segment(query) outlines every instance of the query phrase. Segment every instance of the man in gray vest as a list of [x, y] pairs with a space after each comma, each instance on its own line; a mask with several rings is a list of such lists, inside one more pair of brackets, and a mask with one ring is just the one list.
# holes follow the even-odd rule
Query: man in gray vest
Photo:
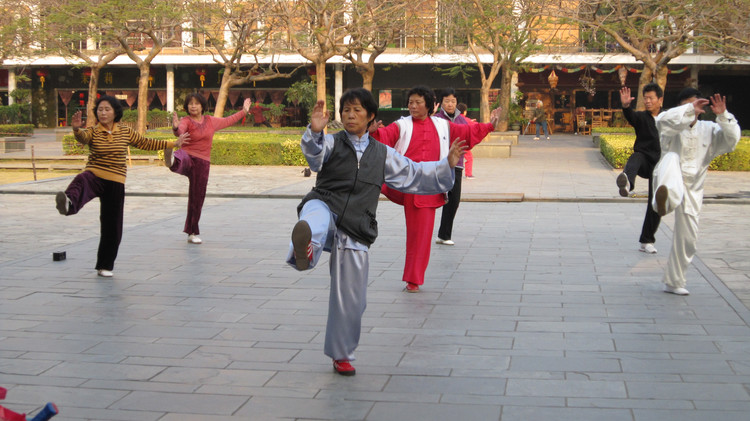
[[376, 118], [377, 104], [369, 91], [359, 88], [346, 91], [340, 99], [340, 111], [345, 130], [332, 135], [323, 135], [328, 119], [324, 101], [318, 101], [313, 110], [310, 123], [301, 140], [301, 148], [312, 171], [318, 172], [315, 187], [307, 194], [298, 207], [299, 220], [293, 228], [287, 263], [299, 270], [314, 268], [324, 250], [331, 252], [330, 265], [331, 284], [324, 353], [333, 359], [334, 370], [341, 375], [355, 375], [355, 369], [350, 365], [360, 338], [361, 321], [366, 305], [366, 292], [369, 266], [368, 249], [378, 236], [376, 212], [382, 184], [404, 192], [414, 194], [436, 194], [451, 190], [454, 182], [454, 168], [467, 148], [464, 141], [453, 143], [447, 157], [442, 160], [416, 163], [398, 153], [392, 148], [369, 138], [368, 127]]

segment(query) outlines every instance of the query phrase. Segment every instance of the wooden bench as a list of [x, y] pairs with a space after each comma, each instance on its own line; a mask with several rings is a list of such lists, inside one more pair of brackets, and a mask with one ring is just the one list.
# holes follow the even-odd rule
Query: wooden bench
[[8, 152], [25, 151], [25, 143], [26, 139], [22, 137], [5, 137], [0, 139], [0, 146], [4, 152]]

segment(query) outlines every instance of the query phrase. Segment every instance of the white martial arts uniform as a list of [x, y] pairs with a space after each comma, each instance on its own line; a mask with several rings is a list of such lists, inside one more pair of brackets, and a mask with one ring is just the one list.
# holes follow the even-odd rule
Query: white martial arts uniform
[[[672, 245], [663, 282], [674, 288], [684, 288], [686, 284], [685, 273], [696, 251], [699, 215], [702, 203], [704, 185], [709, 165], [715, 157], [733, 151], [739, 141], [741, 130], [734, 116], [727, 111], [717, 116], [715, 122], [696, 120], [695, 110], [691, 102], [668, 110], [656, 117], [656, 123], [660, 136], [662, 155], [654, 170], [652, 179], [654, 192], [662, 185], [668, 188], [667, 213], [675, 211], [675, 221]], [[657, 210], [655, 197], [651, 206]]]
[[[369, 267], [368, 246], [359, 242], [337, 227], [335, 223], [337, 217], [322, 200], [314, 199], [305, 203], [298, 218], [307, 222], [312, 232], [313, 257], [308, 268], [314, 268], [324, 250], [331, 252], [330, 265], [331, 284], [328, 316], [323, 353], [335, 360], [354, 360], [354, 352], [359, 342], [362, 316], [366, 306], [366, 293]], [[416, 163], [398, 153], [388, 146], [385, 161], [385, 185], [403, 192], [414, 194], [436, 194], [448, 191], [453, 187], [455, 173], [446, 160]], [[302, 137], [301, 148], [312, 171], [319, 172], [327, 161], [334, 147], [334, 136], [311, 132], [309, 126]], [[348, 139], [354, 147], [359, 161], [370, 141], [368, 133], [359, 138], [355, 135], [348, 134]], [[291, 242], [286, 263], [296, 268], [296, 262]]]

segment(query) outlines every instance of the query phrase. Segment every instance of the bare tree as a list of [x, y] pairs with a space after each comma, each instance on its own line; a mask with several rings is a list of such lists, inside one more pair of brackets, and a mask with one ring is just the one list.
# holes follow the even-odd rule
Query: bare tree
[[348, 35], [346, 25], [347, 3], [340, 0], [299, 0], [295, 1], [282, 1], [276, 2], [278, 13], [284, 24], [287, 31], [287, 40], [292, 48], [315, 65], [316, 89], [317, 100], [326, 100], [326, 62], [331, 58], [345, 53], [343, 46], [346, 35]]
[[750, 0], [718, 0], [710, 4], [717, 11], [714, 19], [706, 19], [703, 23], [699, 34], [701, 46], [710, 51], [715, 51], [724, 56], [727, 61], [750, 61], [750, 19], [746, 13], [750, 8]]
[[616, 44], [642, 63], [644, 67], [640, 77], [637, 102], [639, 108], [643, 108], [642, 87], [653, 81], [659, 84], [663, 89], [666, 85], [669, 62], [682, 54], [697, 41], [696, 35], [700, 33], [701, 23], [715, 14], [715, 9], [707, 3], [698, 7], [687, 7], [683, 1], [675, 0], [581, 0], [577, 3], [559, 2], [553, 12], [557, 16], [568, 22], [575, 22], [580, 24], [584, 30], [584, 42], [595, 44], [603, 40], [608, 44]]
[[5, 60], [9, 58], [23, 56], [29, 53], [32, 40], [30, 36], [32, 27], [32, 11], [28, 3], [21, 0], [4, 0], [0, 6], [0, 65]]
[[346, 24], [345, 28], [348, 35], [344, 40], [343, 57], [352, 62], [356, 70], [363, 77], [363, 87], [371, 92], [375, 69], [375, 61], [395, 39], [397, 39], [408, 25], [409, 17], [413, 17], [425, 0], [395, 0], [391, 1], [373, 0], [354, 0], [349, 3], [349, 7], [346, 17]]
[[105, 31], [100, 28], [103, 12], [88, 0], [66, 0], [54, 2], [38, 1], [37, 8], [39, 19], [39, 24], [35, 33], [35, 38], [43, 43], [43, 52], [50, 54], [59, 54], [64, 57], [81, 60], [92, 70], [89, 78], [87, 112], [87, 121], [89, 125], [95, 123], [94, 104], [97, 96], [99, 77], [101, 70], [112, 61], [125, 52], [117, 40]]
[[[202, 39], [198, 43], [194, 42], [190, 48], [212, 55], [214, 61], [223, 67], [221, 83], [214, 114], [218, 117], [222, 117], [229, 91], [232, 87], [252, 82], [265, 81], [278, 78], [290, 78], [296, 69], [289, 72], [281, 72], [274, 61], [262, 65], [258, 56], [274, 56], [269, 41], [280, 23], [274, 7], [275, 0], [262, 0], [251, 2], [240, 0], [227, 0], [220, 2], [209, 0], [193, 0], [187, 9], [193, 31]], [[253, 58], [247, 63], [249, 57]]]
[[181, 27], [184, 20], [183, 1], [179, 0], [103, 0], [110, 12], [104, 16], [111, 17], [107, 25], [102, 25], [103, 29], [109, 32], [107, 36], [113, 36], [118, 42], [130, 59], [134, 61], [139, 69], [138, 110], [137, 130], [141, 133], [145, 132], [148, 107], [147, 96], [149, 85], [150, 67], [151, 63], [164, 47], [176, 41], [181, 35]]
[[[538, 31], [547, 21], [544, 15], [545, 0], [447, 0], [446, 10], [450, 10], [455, 15], [453, 30], [466, 37], [469, 50], [474, 57], [481, 77], [480, 98], [480, 121], [489, 121], [490, 115], [489, 92], [496, 77], [502, 72], [500, 95], [501, 110], [499, 128], [503, 130], [507, 129], [507, 114], [509, 110], [512, 74], [520, 68], [522, 61], [540, 49]], [[485, 54], [491, 54], [491, 61], [484, 61]]]

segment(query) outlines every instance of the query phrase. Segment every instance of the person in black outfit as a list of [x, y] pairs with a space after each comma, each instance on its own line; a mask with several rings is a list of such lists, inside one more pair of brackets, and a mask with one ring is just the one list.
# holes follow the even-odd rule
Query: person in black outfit
[[640, 251], [652, 254], [658, 252], [654, 246], [656, 232], [660, 222], [660, 216], [650, 206], [653, 196], [653, 188], [650, 182], [653, 170], [661, 155], [659, 137], [654, 118], [660, 113], [663, 101], [663, 91], [657, 83], [650, 83], [643, 87], [643, 96], [645, 111], [634, 111], [630, 106], [634, 99], [631, 95], [630, 89], [626, 87], [621, 88], [620, 93], [623, 114], [626, 119], [635, 129], [636, 139], [633, 148], [634, 152], [629, 158], [622, 173], [615, 179], [621, 196], [628, 197], [634, 187], [636, 175], [649, 180], [648, 201], [646, 213], [640, 237]]

